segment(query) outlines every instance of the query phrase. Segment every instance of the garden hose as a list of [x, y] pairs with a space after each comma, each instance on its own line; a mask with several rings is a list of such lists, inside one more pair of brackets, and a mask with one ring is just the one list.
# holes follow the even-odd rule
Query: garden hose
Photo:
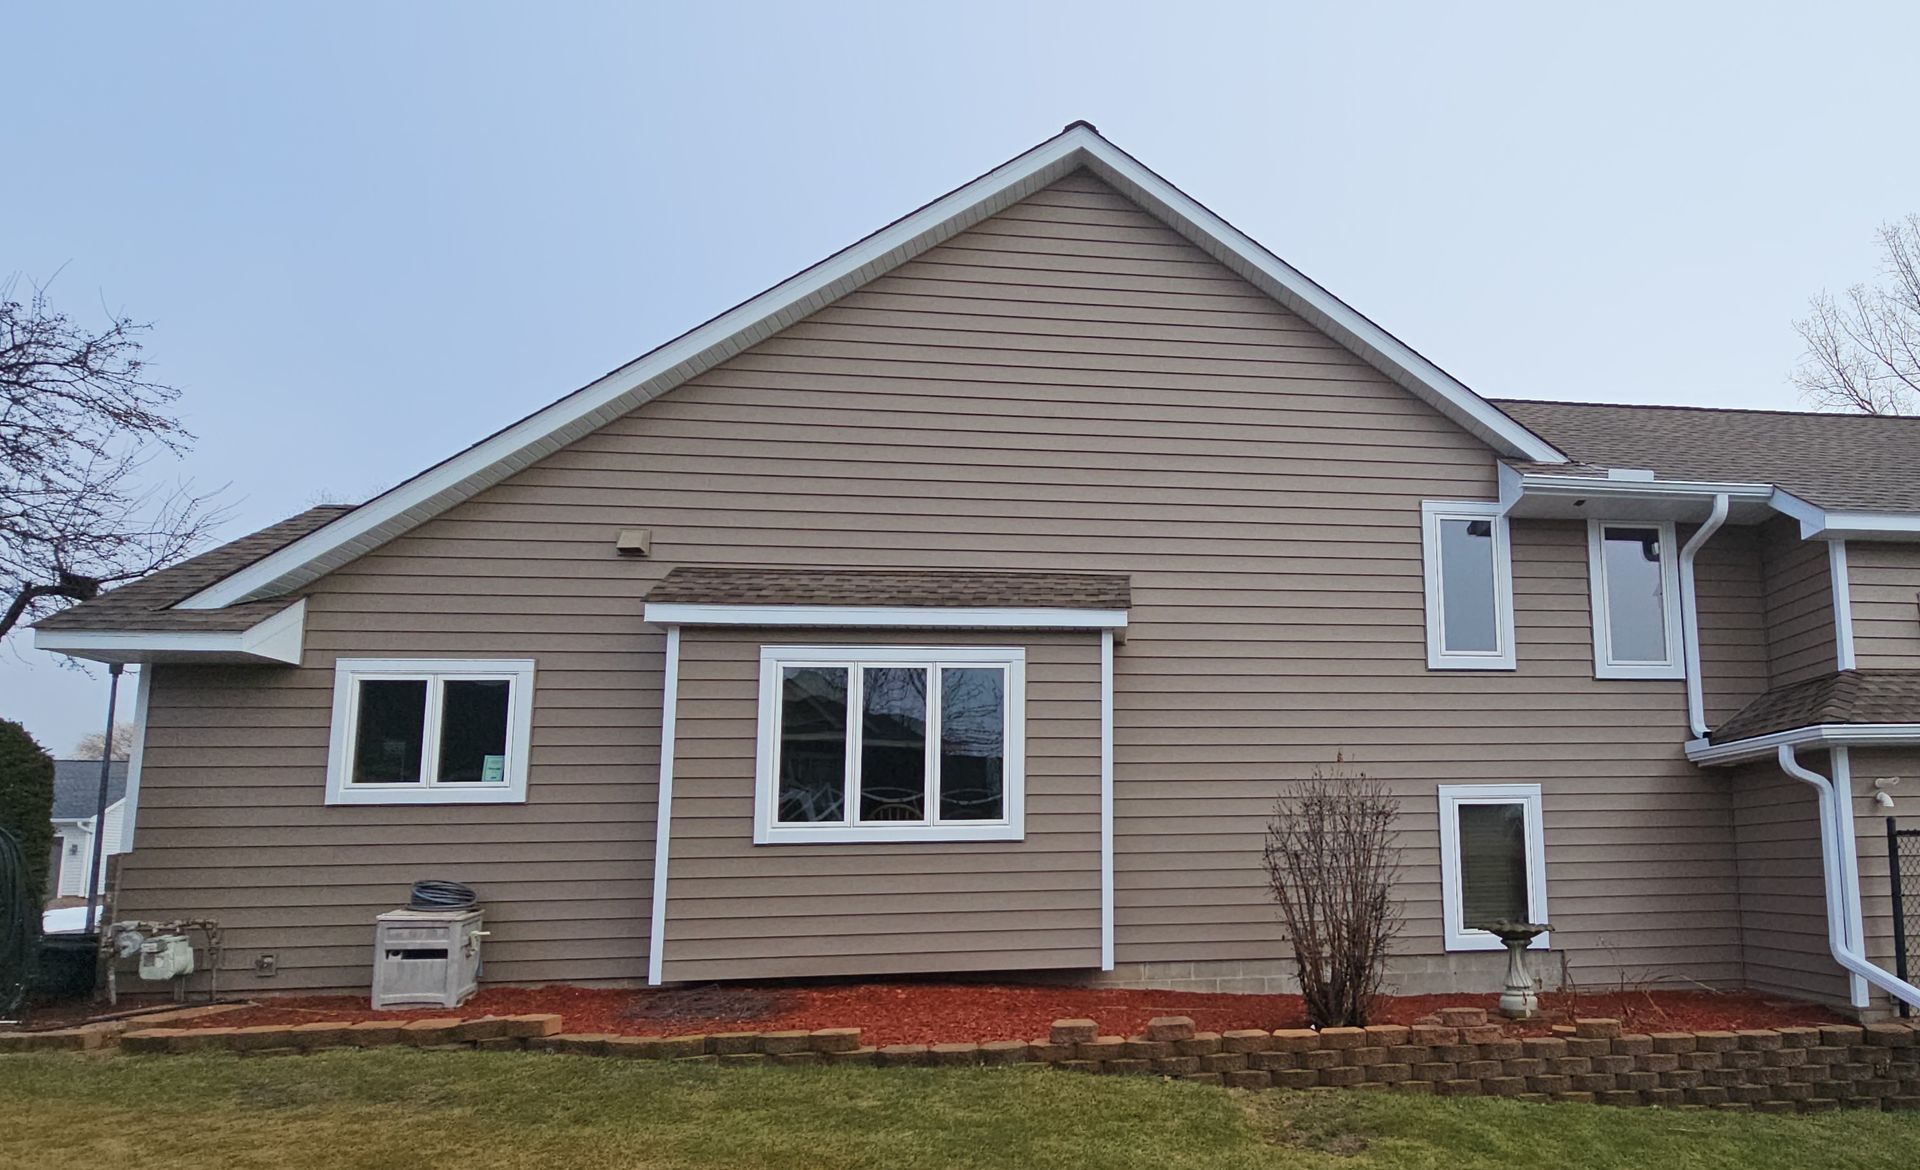
[[473, 890], [462, 883], [442, 880], [423, 880], [413, 884], [408, 907], [415, 910], [460, 910], [473, 906], [477, 899]]

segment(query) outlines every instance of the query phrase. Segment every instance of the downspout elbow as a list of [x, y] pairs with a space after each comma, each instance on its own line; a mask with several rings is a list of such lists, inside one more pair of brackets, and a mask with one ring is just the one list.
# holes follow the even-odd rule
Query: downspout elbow
[[1683, 655], [1689, 727], [1695, 739], [1707, 737], [1709, 730], [1705, 718], [1694, 560], [1698, 552], [1726, 521], [1730, 505], [1729, 495], [1722, 493], [1715, 495], [1710, 515], [1683, 546], [1679, 556], [1679, 574], [1681, 587]]

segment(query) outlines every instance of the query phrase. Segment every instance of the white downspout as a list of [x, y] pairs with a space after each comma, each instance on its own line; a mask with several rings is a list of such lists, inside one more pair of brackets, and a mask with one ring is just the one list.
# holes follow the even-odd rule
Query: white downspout
[[1679, 570], [1682, 606], [1683, 650], [1689, 725], [1695, 739], [1707, 737], [1709, 730], [1705, 720], [1694, 562], [1697, 552], [1724, 523], [1729, 511], [1729, 496], [1723, 493], [1715, 496], [1710, 515], [1683, 546], [1679, 558]]
[[[1849, 907], [1858, 907], [1857, 867], [1847, 864], [1855, 844], [1850, 837], [1846, 839], [1847, 854], [1841, 854], [1841, 825], [1851, 821], [1850, 809], [1843, 815], [1834, 782], [1801, 766], [1790, 743], [1778, 746], [1778, 764], [1787, 775], [1813, 786], [1818, 798], [1830, 950], [1835, 960], [1851, 975], [1911, 1005], [1920, 1006], [1920, 988], [1870, 963], [1850, 936]], [[1855, 987], [1852, 999], [1855, 1007], [1866, 1007], [1864, 988]], [[1844, 762], [1836, 766], [1836, 773], [1844, 774]]]

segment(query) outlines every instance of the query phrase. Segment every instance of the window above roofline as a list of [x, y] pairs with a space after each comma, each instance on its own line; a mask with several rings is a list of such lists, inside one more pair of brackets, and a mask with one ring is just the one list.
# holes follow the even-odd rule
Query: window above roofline
[[[1682, 623], [1676, 527], [1673, 521], [1597, 519], [1588, 522], [1588, 557], [1590, 604], [1594, 652], [1594, 670], [1596, 679], [1683, 679], [1686, 673], [1682, 636]], [[1611, 603], [1612, 588], [1605, 561], [1606, 532], [1611, 529], [1651, 529], [1658, 533], [1661, 621], [1664, 634], [1665, 657], [1658, 659], [1629, 659], [1616, 656]]]

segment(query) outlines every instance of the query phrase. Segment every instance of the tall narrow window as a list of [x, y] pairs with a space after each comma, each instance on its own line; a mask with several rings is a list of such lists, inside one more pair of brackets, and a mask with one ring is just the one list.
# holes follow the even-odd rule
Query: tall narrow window
[[[1500, 922], [1546, 922], [1546, 889], [1540, 789], [1538, 785], [1446, 785], [1439, 789], [1444, 935], [1447, 950], [1492, 950], [1502, 945], [1485, 927]], [[1545, 935], [1532, 945], [1545, 948]]]
[[1506, 520], [1496, 503], [1426, 501], [1423, 505], [1423, 542], [1427, 619], [1428, 665], [1434, 669], [1511, 669], [1515, 665], [1510, 561]]
[[1589, 562], [1596, 678], [1684, 678], [1684, 662], [1680, 647], [1680, 607], [1674, 524], [1668, 521], [1633, 523], [1595, 520], [1589, 523]]
[[1013, 840], [1022, 836], [1023, 651], [1017, 649], [880, 647], [854, 648], [768, 646], [762, 651], [761, 749], [755, 839], [760, 843], [932, 840]]
[[337, 660], [327, 799], [331, 804], [363, 804], [508, 802], [525, 800], [533, 663], [526, 660], [341, 659]]

